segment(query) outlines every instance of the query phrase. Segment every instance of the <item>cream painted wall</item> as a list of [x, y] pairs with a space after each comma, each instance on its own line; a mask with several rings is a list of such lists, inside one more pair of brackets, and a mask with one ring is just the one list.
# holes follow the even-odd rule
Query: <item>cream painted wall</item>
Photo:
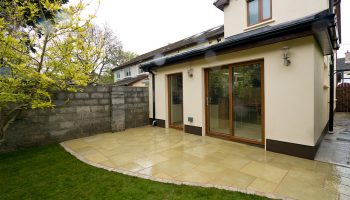
[[[328, 9], [328, 0], [272, 0], [272, 18], [271, 22], [266, 25], [274, 25], [300, 18], [322, 11]], [[224, 16], [225, 34], [225, 38], [246, 31], [247, 25], [247, 0], [230, 0], [230, 4], [224, 8]], [[261, 27], [260, 25], [255, 28]]]
[[324, 57], [322, 52], [320, 48], [316, 42], [314, 45], [314, 77], [313, 75], [314, 81], [314, 102], [315, 100], [314, 109], [314, 122], [315, 120], [314, 127], [314, 132], [315, 134], [314, 139], [314, 143], [316, 143], [325, 127], [327, 125], [329, 114], [329, 84], [329, 56]]
[[[230, 64], [235, 63], [259, 59], [264, 59], [265, 91], [265, 134], [267, 139], [282, 141], [313, 146], [315, 144], [316, 132], [320, 130], [323, 125], [315, 126], [316, 115], [320, 111], [315, 111], [315, 109], [324, 106], [324, 97], [321, 102], [315, 102], [316, 95], [321, 96], [325, 94], [323, 90], [323, 83], [319, 86], [319, 82], [324, 79], [323, 60], [319, 61], [320, 56], [318, 46], [316, 49], [314, 37], [307, 37], [283, 42], [247, 50], [217, 56], [210, 59], [201, 59], [185, 62], [156, 70], [156, 118], [166, 120], [166, 125], [168, 128], [167, 89], [167, 75], [174, 73], [183, 72], [184, 100], [184, 124], [203, 127], [203, 134], [205, 134], [204, 85], [204, 68]], [[281, 48], [289, 45], [292, 64], [287, 67], [283, 65], [282, 53]], [[187, 75], [187, 70], [193, 68], [193, 76], [192, 78]], [[189, 123], [186, 117], [193, 117], [195, 122]], [[323, 109], [321, 121], [325, 120], [326, 113]], [[150, 102], [152, 102], [152, 90], [150, 84]], [[152, 117], [152, 106], [150, 106], [150, 117]], [[321, 70], [314, 69], [321, 64]], [[315, 76], [320, 76], [316, 82]]]

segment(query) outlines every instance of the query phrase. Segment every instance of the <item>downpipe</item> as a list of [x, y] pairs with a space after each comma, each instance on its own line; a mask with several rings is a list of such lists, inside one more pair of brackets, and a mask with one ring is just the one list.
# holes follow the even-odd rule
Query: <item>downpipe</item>
[[156, 117], [156, 113], [155, 115], [156, 110], [155, 105], [156, 107], [155, 100], [155, 76], [154, 72], [149, 69], [147, 70], [152, 76], [152, 103], [153, 113], [152, 126], [156, 126], [157, 124]]

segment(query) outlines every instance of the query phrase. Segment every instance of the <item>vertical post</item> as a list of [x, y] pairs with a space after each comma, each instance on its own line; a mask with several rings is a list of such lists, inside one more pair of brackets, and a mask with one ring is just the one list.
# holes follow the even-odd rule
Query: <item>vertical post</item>
[[332, 54], [331, 56], [330, 71], [330, 75], [329, 73], [330, 79], [329, 77], [330, 83], [330, 90], [329, 107], [329, 133], [333, 133], [333, 129], [334, 113], [334, 73], [334, 54]]

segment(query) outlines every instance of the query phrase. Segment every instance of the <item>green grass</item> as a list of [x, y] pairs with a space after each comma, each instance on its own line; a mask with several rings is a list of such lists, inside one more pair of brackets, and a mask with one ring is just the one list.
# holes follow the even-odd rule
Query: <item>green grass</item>
[[4, 154], [0, 154], [0, 199], [4, 200], [7, 199], [73, 199], [124, 199], [192, 199], [266, 199], [258, 196], [250, 195], [211, 188], [204, 188], [160, 183], [152, 181], [124, 175], [92, 167], [81, 162], [66, 152], [58, 145], [47, 146], [9, 153]]

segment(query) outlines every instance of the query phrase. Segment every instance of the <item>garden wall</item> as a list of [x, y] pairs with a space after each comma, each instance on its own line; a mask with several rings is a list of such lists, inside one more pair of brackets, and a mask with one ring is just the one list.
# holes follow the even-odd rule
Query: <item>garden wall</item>
[[57, 106], [53, 109], [45, 109], [24, 111], [21, 115], [9, 129], [5, 138], [6, 142], [0, 147], [0, 152], [14, 150], [20, 148], [61, 142], [66, 140], [88, 136], [100, 133], [121, 131], [130, 128], [147, 125], [149, 120], [148, 93], [148, 88], [132, 87], [102, 86], [86, 87], [83, 92], [73, 93], [60, 92], [53, 95], [54, 103]]

